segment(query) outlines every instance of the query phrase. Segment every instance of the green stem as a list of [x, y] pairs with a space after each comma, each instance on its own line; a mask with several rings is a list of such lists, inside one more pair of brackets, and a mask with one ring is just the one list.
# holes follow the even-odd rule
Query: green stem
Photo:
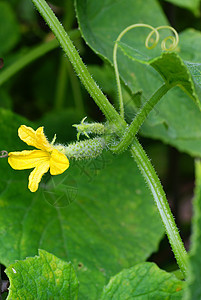
[[131, 147], [131, 152], [152, 194], [156, 204], [166, 231], [168, 237], [173, 251], [178, 264], [183, 274], [186, 274], [187, 268], [187, 254], [180, 236], [178, 229], [176, 225], [168, 203], [163, 189], [159, 179], [151, 163], [142, 147], [136, 138], [135, 138], [133, 143]]
[[87, 68], [84, 64], [76, 49], [72, 43], [68, 35], [59, 21], [51, 9], [48, 5], [45, 0], [32, 0], [32, 1], [40, 13], [48, 24], [58, 40], [61, 46], [71, 62], [75, 70], [81, 81], [87, 90], [101, 110], [109, 121], [114, 122], [118, 121], [119, 123], [123, 123], [121, 118], [114, 108], [92, 78]]
[[168, 91], [172, 86], [170, 86], [166, 84], [164, 84], [157, 90], [149, 100], [145, 102], [145, 103], [139, 111], [127, 130], [125, 132], [121, 140], [117, 145], [110, 147], [111, 150], [116, 153], [119, 153], [125, 150], [131, 145], [134, 138], [138, 131], [150, 112], [159, 101]]

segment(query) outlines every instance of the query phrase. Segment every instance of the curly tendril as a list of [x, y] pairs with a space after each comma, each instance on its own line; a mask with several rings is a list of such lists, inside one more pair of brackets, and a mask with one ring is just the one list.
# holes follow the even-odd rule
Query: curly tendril
[[[167, 29], [171, 30], [174, 34], [174, 36], [169, 36], [162, 40], [161, 45], [161, 49], [164, 51], [171, 51], [175, 50], [179, 42], [179, 37], [177, 32], [173, 27], [169, 26], [158, 26], [160, 27], [156, 27], [155, 30], [152, 30], [147, 37], [145, 41], [145, 45], [147, 49], [152, 49], [157, 46], [157, 45], [159, 41], [159, 35], [158, 31], [162, 29]], [[156, 34], [156, 30], [158, 34], [157, 37], [154, 42], [150, 47], [149, 44], [149, 43], [154, 33]], [[171, 43], [168, 47], [166, 46], [168, 41], [171, 41]]]
[[[130, 30], [139, 27], [143, 27], [151, 29], [151, 31], [148, 35], [145, 41], [145, 47], [148, 49], [152, 49], [156, 47], [159, 41], [159, 33], [158, 31], [162, 29], [170, 29], [174, 34], [174, 36], [169, 36], [162, 40], [161, 45], [161, 49], [164, 51], [173, 51], [177, 46], [179, 42], [179, 37], [177, 32], [173, 27], [169, 26], [160, 26], [155, 28], [150, 25], [146, 24], [133, 24], [124, 29], [119, 35], [115, 43], [113, 51], [113, 61], [118, 92], [120, 109], [120, 114], [123, 118], [124, 117], [124, 113], [123, 100], [121, 87], [119, 74], [117, 62], [117, 53], [118, 43], [125, 34]], [[153, 34], [154, 36], [155, 34], [155, 38], [153, 42], [152, 41]], [[172, 42], [167, 47], [167, 42], [171, 42], [170, 41]], [[150, 41], [152, 43], [150, 46]]]

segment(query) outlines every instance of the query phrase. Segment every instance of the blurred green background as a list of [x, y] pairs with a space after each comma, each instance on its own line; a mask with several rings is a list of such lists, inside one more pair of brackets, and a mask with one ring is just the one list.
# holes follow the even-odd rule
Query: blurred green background
[[[3, 60], [4, 64], [0, 70], [0, 107], [10, 110], [24, 117], [33, 123], [35, 127], [41, 125], [45, 126], [45, 131], [49, 139], [53, 138], [55, 131], [57, 134], [57, 142], [66, 143], [76, 139], [76, 131], [72, 124], [79, 123], [81, 119], [88, 115], [88, 120], [104, 121], [104, 117], [82, 86], [73, 69], [55, 40], [47, 25], [34, 8], [30, 0], [9, 0], [0, 2], [0, 56]], [[193, 196], [194, 180], [194, 159], [187, 154], [180, 152], [176, 149], [157, 140], [141, 137], [140, 139], [153, 163], [167, 193], [169, 202], [187, 249], [189, 248], [190, 224], [192, 214], [191, 201]], [[53, 0], [48, 2], [71, 36], [85, 63], [102, 89], [107, 94], [110, 101], [115, 105], [116, 101], [116, 91], [113, 84], [113, 72], [108, 64], [106, 74], [105, 62], [88, 47], [82, 38], [78, 28], [73, 1], [69, 0]], [[157, 2], [171, 25], [179, 32], [191, 27], [201, 31], [200, 1], [161, 1]], [[163, 268], [172, 268], [173, 255], [171, 251], [166, 238], [161, 241], [159, 251], [151, 256], [150, 260], [155, 262]], [[25, 57], [28, 63], [21, 64]], [[134, 116], [135, 112], [131, 113], [130, 119]]]

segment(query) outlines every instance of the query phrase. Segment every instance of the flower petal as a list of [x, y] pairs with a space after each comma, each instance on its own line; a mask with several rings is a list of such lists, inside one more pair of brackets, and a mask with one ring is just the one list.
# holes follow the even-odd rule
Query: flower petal
[[34, 169], [30, 174], [29, 179], [29, 183], [28, 188], [29, 188], [31, 192], [35, 192], [38, 188], [39, 182], [40, 182], [43, 175], [48, 171], [49, 167], [49, 161], [44, 161], [36, 167]]
[[44, 133], [44, 127], [39, 127], [36, 131], [36, 140], [37, 146], [35, 147], [43, 150], [50, 151], [54, 148], [53, 147], [48, 141]]
[[24, 150], [25, 151], [17, 152], [11, 152], [9, 153], [8, 162], [12, 168], [17, 170], [28, 169], [36, 167], [39, 164], [50, 160], [50, 154], [47, 152], [40, 150], [34, 150], [30, 151]]
[[55, 175], [63, 173], [69, 166], [69, 161], [67, 157], [62, 153], [55, 149], [54, 149], [51, 154], [50, 163], [50, 173], [51, 175]]
[[31, 127], [24, 126], [26, 125], [21, 125], [18, 130], [18, 134], [21, 140], [22, 140], [26, 143], [31, 146], [33, 146], [39, 149], [50, 151], [53, 147], [51, 145], [48, 141], [44, 134], [43, 127], [39, 127], [35, 132]]

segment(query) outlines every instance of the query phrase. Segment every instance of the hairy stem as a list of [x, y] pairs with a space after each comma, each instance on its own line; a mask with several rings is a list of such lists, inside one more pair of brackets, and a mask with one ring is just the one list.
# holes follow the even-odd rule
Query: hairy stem
[[178, 264], [183, 274], [186, 274], [187, 268], [187, 254], [180, 236], [178, 229], [176, 225], [168, 203], [166, 197], [166, 196], [159, 179], [151, 163], [142, 147], [136, 138], [135, 138], [133, 143], [131, 147], [131, 152], [150, 190], [156, 204], [159, 212], [166, 231], [167, 235], [173, 251]]
[[159, 101], [168, 91], [172, 86], [170, 86], [166, 84], [164, 84], [156, 91], [150, 99], [145, 102], [145, 103], [139, 111], [127, 130], [125, 132], [121, 140], [117, 145], [110, 147], [111, 150], [116, 153], [119, 153], [125, 150], [131, 145], [132, 141], [137, 133], [141, 126], [144, 122], [148, 115], [154, 107]]

